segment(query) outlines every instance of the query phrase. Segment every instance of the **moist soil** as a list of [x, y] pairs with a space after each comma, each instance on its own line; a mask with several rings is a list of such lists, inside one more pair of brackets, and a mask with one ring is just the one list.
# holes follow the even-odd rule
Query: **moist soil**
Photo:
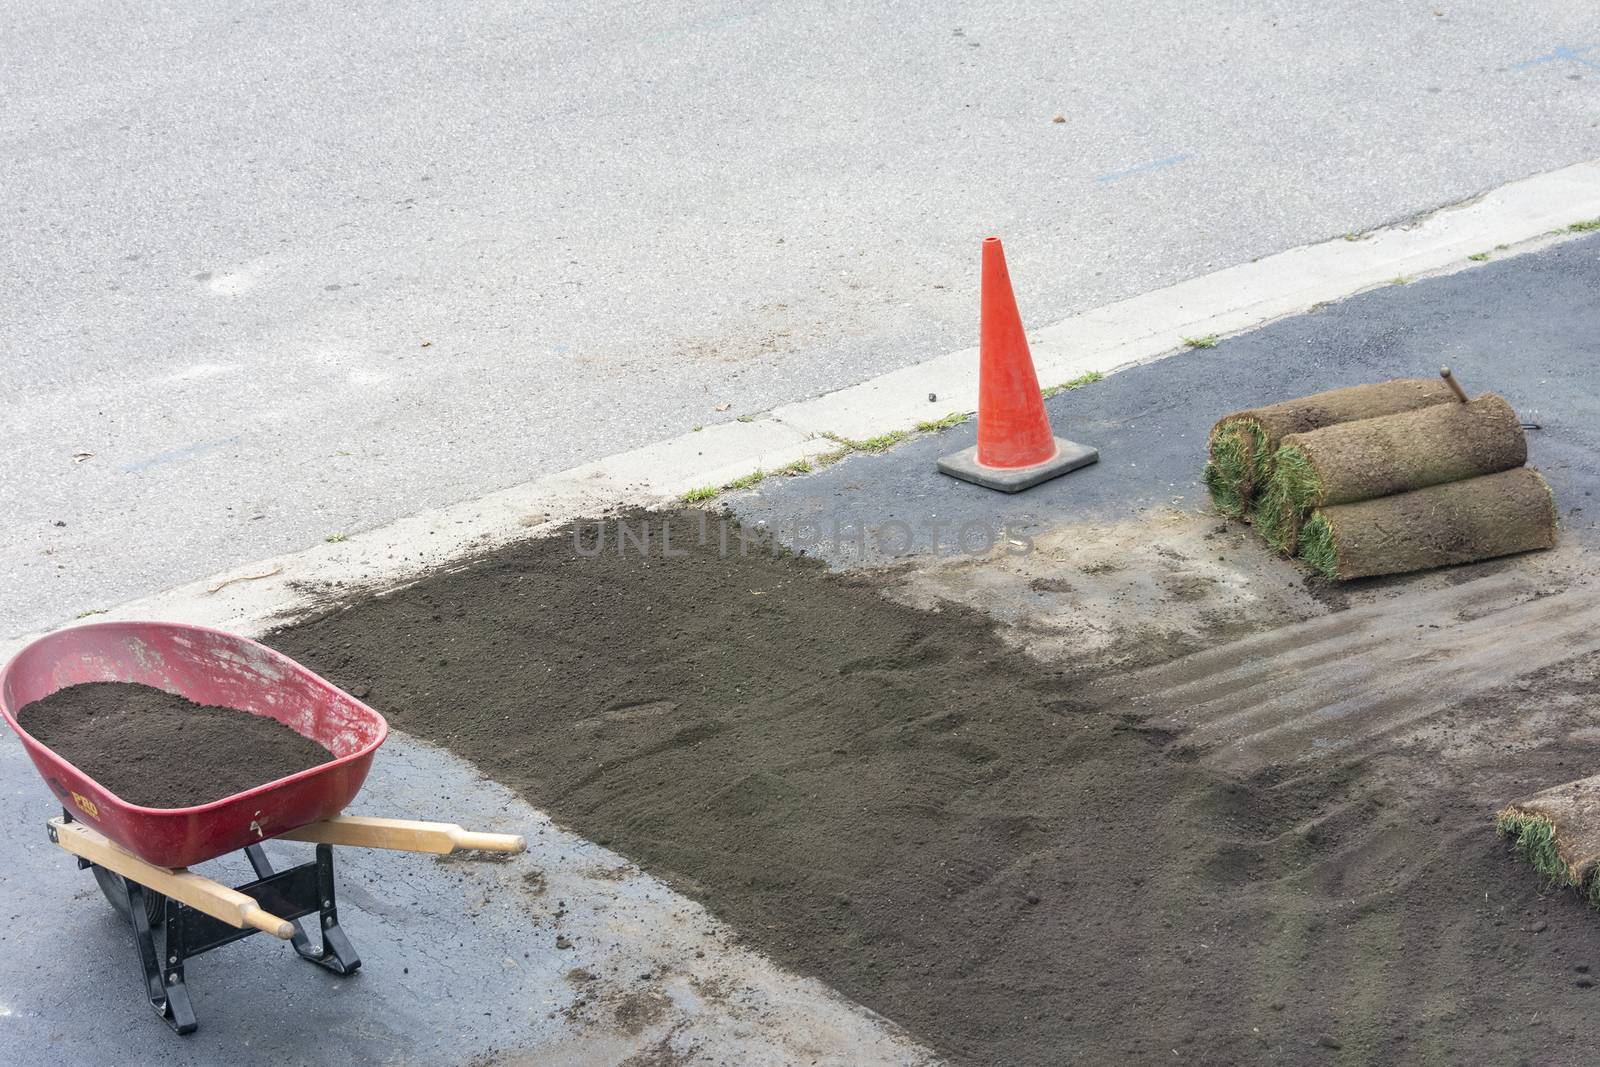
[[153, 687], [133, 683], [99, 682], [69, 686], [22, 708], [17, 719], [28, 733], [120, 798], [137, 806], [175, 808], [206, 804], [331, 760], [328, 749], [273, 719], [225, 706], [202, 705]]
[[[578, 832], [613, 848], [702, 901], [759, 949], [896, 1021], [952, 1061], [977, 1064], [1459, 1062], [1570, 1063], [1600, 1037], [1591, 967], [1600, 968], [1600, 919], [1567, 893], [1549, 895], [1488, 828], [1494, 809], [1536, 788], [1591, 772], [1600, 751], [1593, 729], [1551, 730], [1506, 761], [1490, 746], [1445, 766], [1425, 752], [1426, 780], [1399, 750], [1365, 764], [1333, 763], [1238, 777], [1204, 766], [1173, 732], [1149, 726], [1118, 695], [1116, 662], [1037, 659], [1001, 639], [988, 619], [966, 607], [916, 608], [881, 595], [884, 579], [831, 572], [811, 561], [723, 543], [716, 519], [694, 511], [623, 517], [635, 536], [619, 554], [616, 524], [590, 524], [505, 548], [380, 597], [362, 597], [272, 635], [270, 643], [380, 707], [395, 727], [453, 749]], [[1493, 698], [1498, 709], [1537, 705], [1585, 721], [1594, 713], [1592, 665], [1575, 663]]]

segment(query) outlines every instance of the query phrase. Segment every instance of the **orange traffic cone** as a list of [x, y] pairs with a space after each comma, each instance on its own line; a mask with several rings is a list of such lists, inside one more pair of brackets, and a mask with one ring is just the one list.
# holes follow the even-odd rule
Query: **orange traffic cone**
[[1014, 297], [999, 237], [988, 237], [982, 243], [982, 277], [977, 445], [938, 459], [938, 469], [948, 475], [1005, 492], [1016, 492], [1097, 461], [1099, 451], [1054, 436], [1048, 421], [1024, 331]]

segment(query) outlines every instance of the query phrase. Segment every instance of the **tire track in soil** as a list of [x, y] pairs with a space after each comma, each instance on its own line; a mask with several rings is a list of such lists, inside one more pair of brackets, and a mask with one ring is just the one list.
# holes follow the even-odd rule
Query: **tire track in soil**
[[1138, 674], [1117, 685], [1148, 718], [1181, 735], [1184, 747], [1203, 749], [1205, 762], [1234, 773], [1248, 773], [1270, 766], [1371, 751], [1421, 721], [1486, 690], [1560, 662], [1600, 651], [1600, 595], [1587, 583], [1555, 592], [1527, 573], [1511, 572], [1483, 581], [1447, 587], [1401, 603], [1381, 603], [1307, 621], [1190, 656]]
[[[1080, 661], [1032, 658], [981, 614], [947, 602], [920, 609], [882, 595], [890, 579], [834, 574], [808, 561], [759, 553], [724, 558], [702, 545], [681, 559], [580, 555], [563, 533], [502, 549], [381, 598], [360, 599], [272, 634], [269, 642], [348, 688], [361, 687], [397, 728], [452, 748], [562, 821], [698, 897], [760, 950], [900, 1023], [955, 1062], [1001, 1064], [1199, 1061], [1221, 1063], [1461, 1060], [1552, 1063], [1600, 1037], [1600, 1015], [1573, 967], [1600, 966], [1600, 922], [1569, 897], [1548, 898], [1487, 831], [1485, 803], [1593, 769], [1600, 743], [1591, 733], [1593, 658], [1564, 660], [1535, 675], [1530, 689], [1476, 696], [1448, 713], [1475, 716], [1518, 752], [1508, 762], [1500, 744], [1474, 745], [1444, 761], [1420, 739], [1329, 760], [1230, 773], [1117, 690], [1129, 643], [1108, 638]], [[696, 514], [668, 513], [676, 545], [692, 544]], [[619, 716], [607, 710], [666, 699], [670, 713]]]

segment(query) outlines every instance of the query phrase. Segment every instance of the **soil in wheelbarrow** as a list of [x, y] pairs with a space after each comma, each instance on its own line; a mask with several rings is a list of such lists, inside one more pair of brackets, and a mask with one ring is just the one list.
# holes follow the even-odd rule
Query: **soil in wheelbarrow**
[[27, 732], [122, 799], [138, 806], [176, 808], [205, 804], [326, 762], [333, 757], [323, 746], [275, 720], [230, 707], [197, 704], [181, 696], [137, 683], [85, 683], [64, 688], [21, 709], [17, 719]]
[[[1419, 788], [1410, 772], [1330, 762], [1287, 774], [1235, 777], [1211, 768], [1118, 705], [1089, 700], [1088, 682], [1120, 668], [1097, 657], [1050, 667], [1001, 641], [986, 617], [956, 606], [925, 612], [884, 597], [884, 581], [723, 543], [714, 517], [703, 541], [698, 512], [625, 517], [633, 536], [619, 555], [614, 522], [599, 546], [593, 525], [505, 548], [378, 598], [355, 597], [322, 617], [277, 631], [269, 642], [378, 706], [396, 727], [454, 750], [570, 827], [624, 854], [703, 902], [759, 950], [895, 1020], [951, 1061], [976, 1064], [1460, 1062], [1553, 1063], [1600, 1040], [1600, 925], [1578, 900], [1549, 896], [1487, 828], [1490, 813], [1463, 785], [1505, 800], [1600, 765], [1600, 741], [1585, 733], [1509, 760], [1497, 748], [1447, 782]], [[1516, 699], [1582, 719], [1593, 675], [1555, 677]]]

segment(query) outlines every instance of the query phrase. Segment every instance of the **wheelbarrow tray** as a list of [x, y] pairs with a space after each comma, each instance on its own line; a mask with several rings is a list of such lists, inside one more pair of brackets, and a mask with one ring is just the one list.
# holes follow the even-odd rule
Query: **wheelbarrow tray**
[[[184, 868], [338, 814], [355, 797], [388, 730], [382, 715], [289, 658], [254, 641], [206, 627], [156, 622], [106, 622], [63, 629], [32, 642], [0, 670], [0, 710], [63, 808], [133, 854], [159, 867]], [[179, 808], [150, 808], [126, 802], [28, 733], [16, 718], [25, 705], [69, 686], [89, 682], [133, 682], [155, 687], [206, 705], [221, 705], [272, 718], [326, 747], [334, 756], [328, 762], [203, 805]], [[190, 757], [175, 743], [173, 761]]]

